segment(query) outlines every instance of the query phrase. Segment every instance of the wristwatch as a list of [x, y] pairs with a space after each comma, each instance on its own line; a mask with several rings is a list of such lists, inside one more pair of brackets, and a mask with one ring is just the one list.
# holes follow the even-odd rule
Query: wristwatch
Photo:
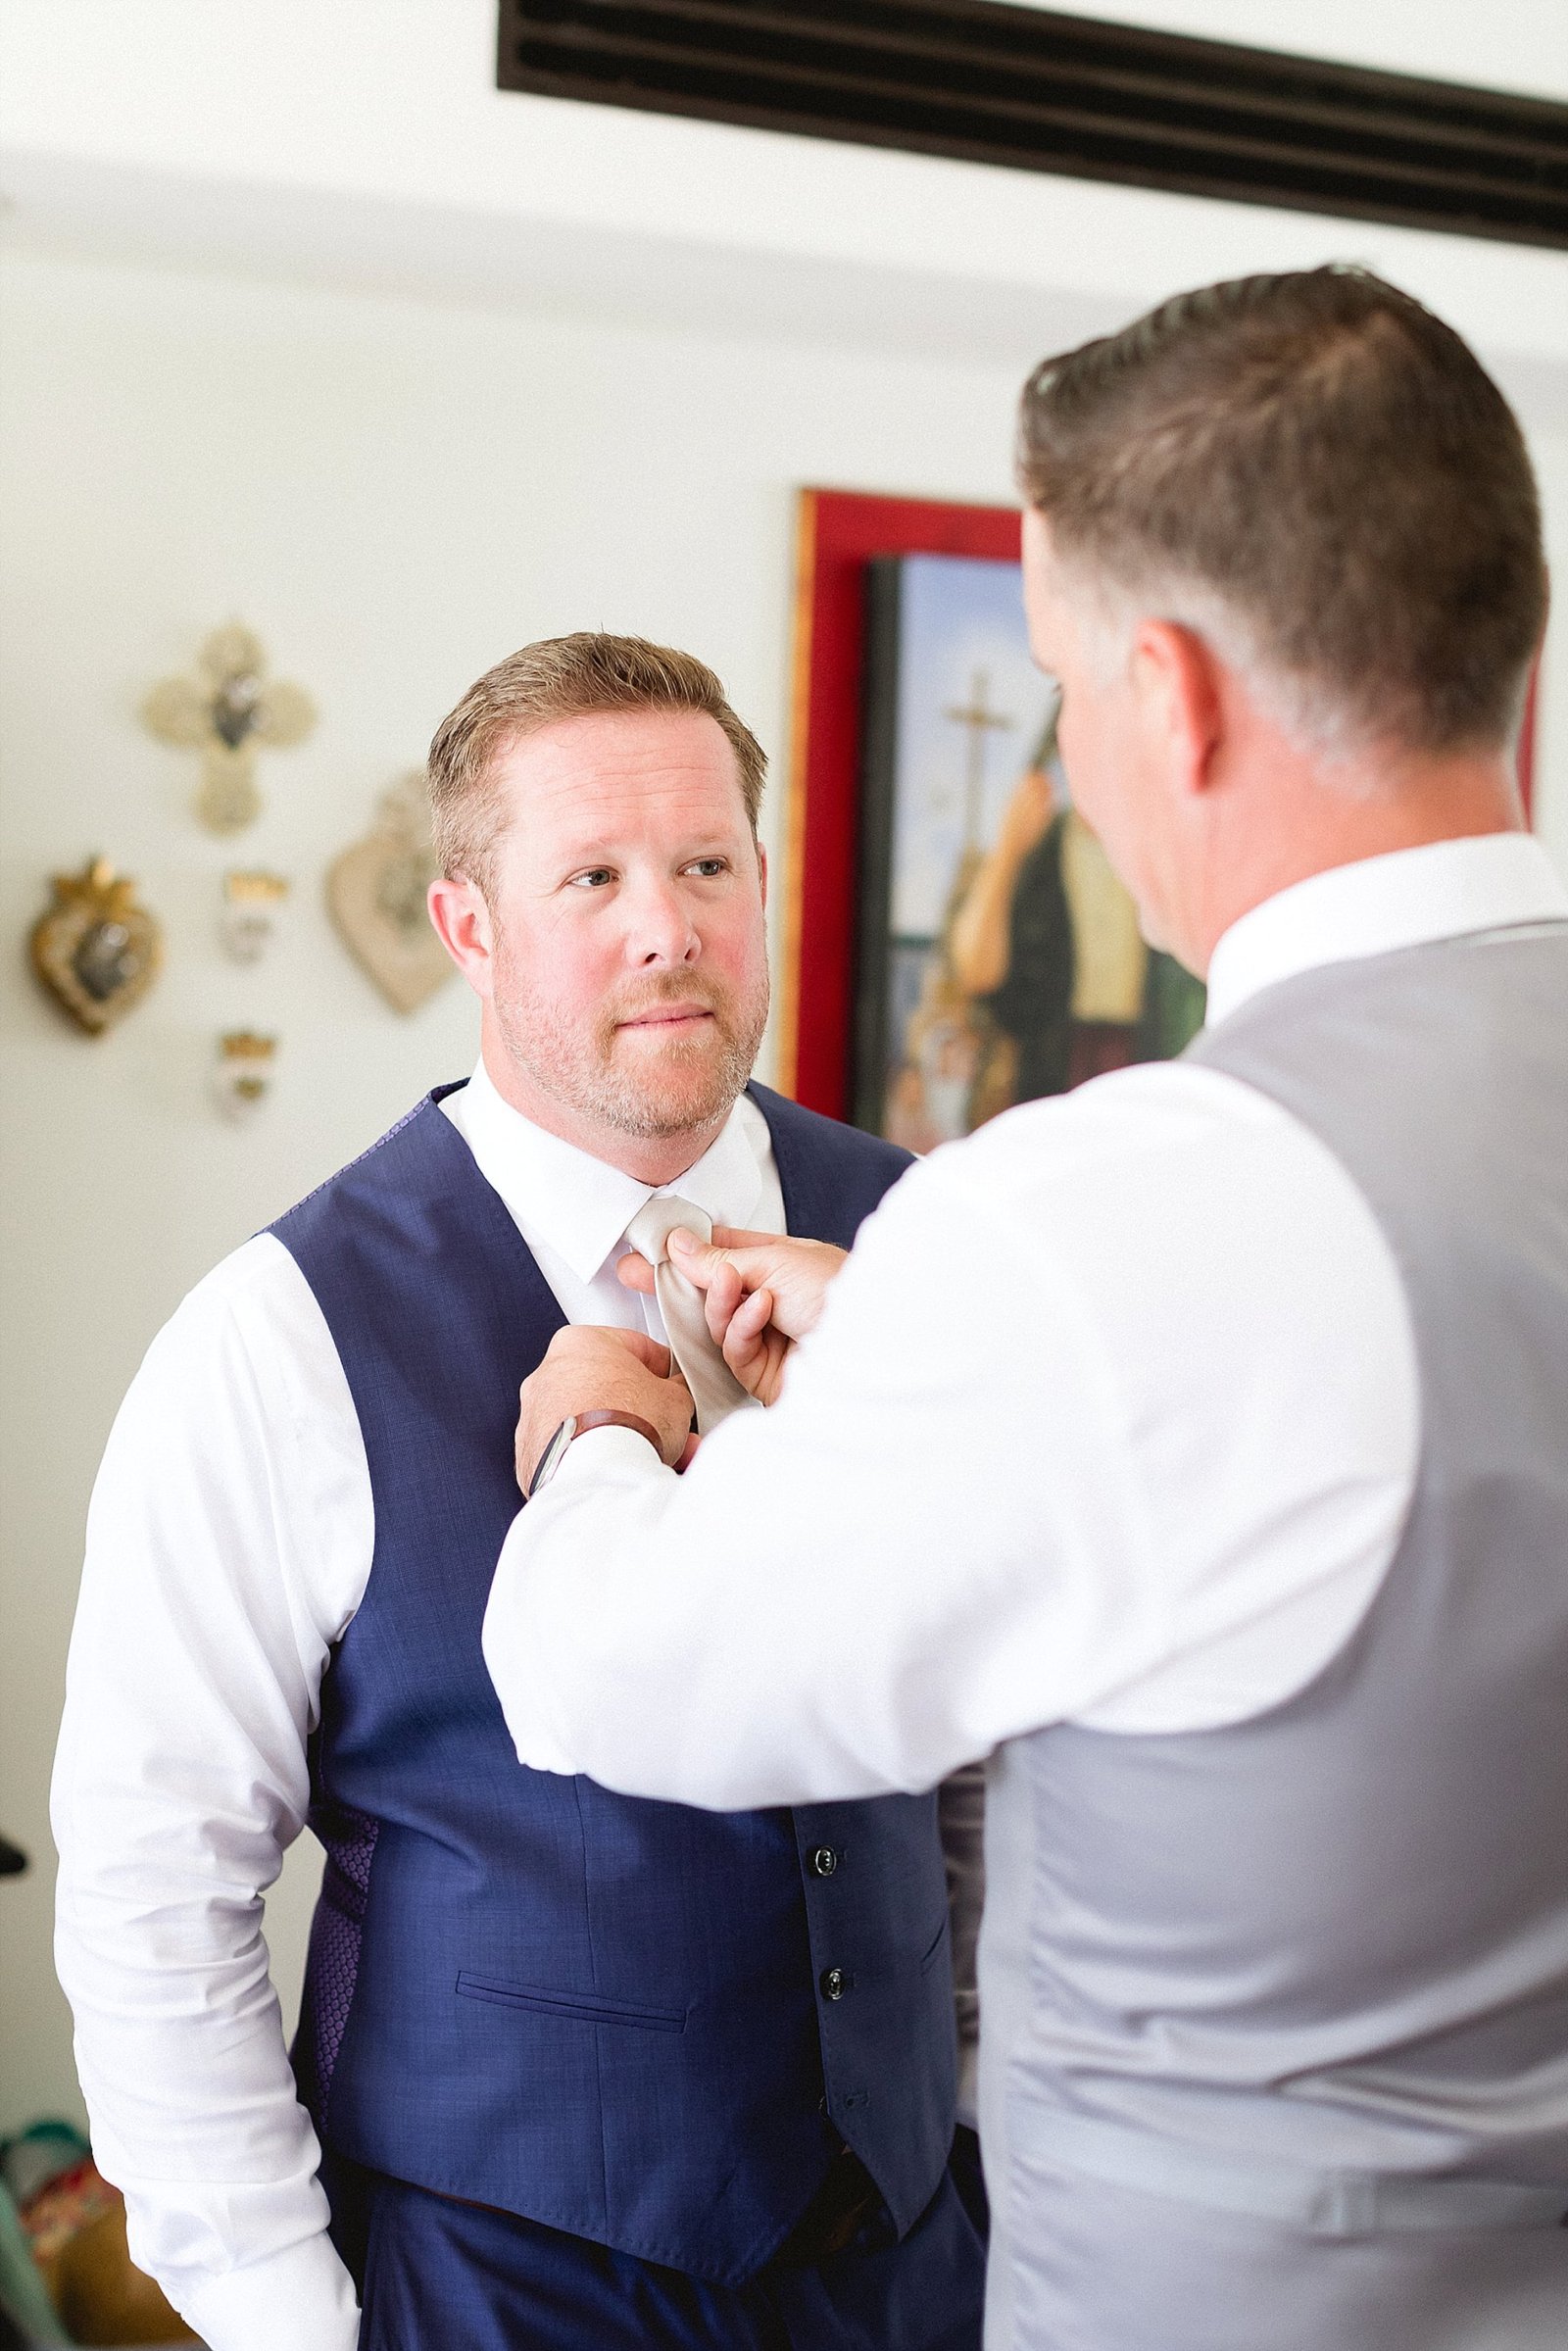
[[524, 1499], [532, 1499], [555, 1474], [574, 1439], [594, 1429], [610, 1426], [624, 1427], [645, 1439], [663, 1461], [662, 1447], [657, 1432], [646, 1420], [626, 1412], [611, 1409], [597, 1409], [585, 1413], [569, 1415], [559, 1425], [548, 1442], [533, 1472]]

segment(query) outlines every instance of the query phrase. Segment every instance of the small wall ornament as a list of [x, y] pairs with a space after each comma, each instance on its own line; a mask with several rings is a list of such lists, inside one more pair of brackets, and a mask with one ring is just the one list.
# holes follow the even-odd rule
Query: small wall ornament
[[168, 678], [153, 688], [142, 705], [143, 723], [159, 740], [203, 752], [203, 783], [196, 809], [202, 822], [220, 835], [235, 832], [252, 823], [263, 807], [255, 773], [257, 749], [292, 747], [307, 738], [317, 722], [316, 706], [301, 687], [266, 677], [266, 654], [254, 633], [235, 622], [209, 636], [198, 657], [199, 679]]
[[53, 876], [54, 904], [35, 924], [30, 937], [31, 963], [38, 980], [88, 1035], [102, 1035], [127, 1013], [153, 984], [162, 962], [162, 932], [154, 915], [136, 902], [134, 881], [118, 876], [107, 857], [90, 858], [80, 874]]
[[249, 965], [260, 961], [275, 944], [281, 926], [282, 910], [291, 886], [286, 878], [270, 872], [231, 870], [223, 876], [220, 936], [225, 954], [233, 962]]
[[326, 885], [329, 910], [346, 947], [396, 1010], [411, 1014], [454, 973], [454, 966], [428, 919], [425, 894], [436, 873], [422, 771], [410, 771], [382, 796], [370, 834], [342, 853], [329, 868]]
[[219, 1040], [219, 1058], [214, 1080], [215, 1101], [223, 1116], [233, 1123], [246, 1123], [255, 1116], [269, 1096], [275, 1071], [278, 1038], [245, 1030], [222, 1034]]

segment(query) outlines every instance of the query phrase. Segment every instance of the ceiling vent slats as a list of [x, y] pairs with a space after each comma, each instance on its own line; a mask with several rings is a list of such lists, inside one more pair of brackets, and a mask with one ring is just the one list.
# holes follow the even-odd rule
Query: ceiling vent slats
[[1550, 246], [1568, 246], [1568, 105], [975, 0], [501, 0], [499, 86], [1052, 172]]

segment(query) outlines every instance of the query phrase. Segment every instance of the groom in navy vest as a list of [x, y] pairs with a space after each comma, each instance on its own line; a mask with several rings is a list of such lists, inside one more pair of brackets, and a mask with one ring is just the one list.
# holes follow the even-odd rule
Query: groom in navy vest
[[438, 1090], [384, 1139], [272, 1228], [314, 1293], [346, 1375], [367, 1455], [376, 1533], [368, 1585], [322, 1683], [310, 1821], [330, 1856], [311, 1947], [295, 2071], [324, 2150], [336, 2243], [364, 2291], [363, 2342], [377, 2351], [612, 2351], [618, 2345], [744, 2351], [970, 2351], [978, 2343], [983, 2254], [947, 2166], [955, 2126], [955, 2032], [947, 1885], [933, 1795], [715, 1817], [519, 1768], [485, 1670], [479, 1633], [494, 1563], [517, 1501], [512, 1456], [517, 1391], [564, 1321], [618, 1322], [659, 1339], [658, 1309], [614, 1278], [638, 1210], [666, 1191], [725, 1226], [762, 1226], [845, 1246], [906, 1162], [896, 1150], [747, 1084], [766, 1020], [765, 862], [755, 832], [764, 759], [703, 663], [639, 640], [583, 635], [527, 647], [480, 679], [437, 732], [429, 767], [438, 864], [431, 918], [482, 1004], [482, 1062], [467, 1087]]

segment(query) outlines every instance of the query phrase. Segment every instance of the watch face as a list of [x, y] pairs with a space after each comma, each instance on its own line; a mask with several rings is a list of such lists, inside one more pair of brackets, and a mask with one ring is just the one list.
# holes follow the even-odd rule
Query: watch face
[[576, 1415], [570, 1415], [561, 1424], [551, 1438], [539, 1461], [529, 1488], [527, 1498], [532, 1498], [555, 1473], [576, 1431]]

